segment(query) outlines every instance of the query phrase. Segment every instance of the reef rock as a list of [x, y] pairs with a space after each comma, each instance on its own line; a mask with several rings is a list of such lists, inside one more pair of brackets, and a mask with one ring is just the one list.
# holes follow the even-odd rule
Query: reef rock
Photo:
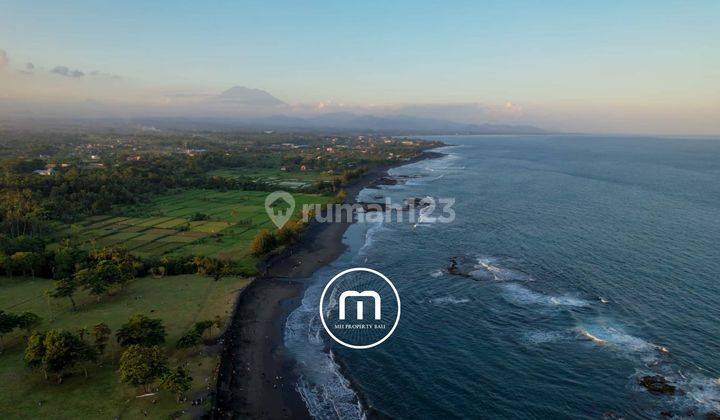
[[676, 387], [668, 383], [667, 379], [660, 375], [648, 375], [641, 378], [640, 377], [639, 384], [647, 389], [650, 393], [656, 394], [673, 395], [676, 391]]

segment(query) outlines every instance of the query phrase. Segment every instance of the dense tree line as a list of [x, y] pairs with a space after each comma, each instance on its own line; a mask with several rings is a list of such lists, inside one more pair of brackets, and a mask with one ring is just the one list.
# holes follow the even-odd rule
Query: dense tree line
[[[264, 189], [266, 185], [246, 179], [229, 179], [206, 176], [207, 171], [233, 164], [225, 159], [215, 159], [211, 156], [199, 157], [190, 157], [182, 155], [148, 157], [142, 161], [117, 162], [104, 168], [84, 168], [77, 166], [59, 170], [52, 176], [39, 176], [29, 171], [27, 167], [15, 165], [5, 162], [3, 175], [0, 180], [0, 219], [4, 232], [12, 236], [41, 233], [42, 221], [48, 219], [71, 221], [87, 215], [106, 213], [115, 205], [144, 202], [149, 196], [159, 194], [175, 188], [252, 189]], [[28, 168], [44, 168], [45, 164], [31, 163]]]

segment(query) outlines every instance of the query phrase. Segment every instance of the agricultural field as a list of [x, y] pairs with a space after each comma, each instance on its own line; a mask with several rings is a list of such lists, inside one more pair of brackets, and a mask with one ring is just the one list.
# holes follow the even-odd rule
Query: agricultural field
[[[61, 329], [72, 331], [104, 322], [114, 331], [99, 365], [88, 367], [88, 378], [80, 370], [59, 384], [44, 379], [41, 373], [27, 369], [23, 363], [24, 331], [16, 331], [4, 337], [4, 349], [0, 355], [0, 405], [6, 418], [143, 418], [145, 410], [150, 418], [170, 418], [171, 414], [187, 410], [183, 418], [190, 418], [200, 413], [201, 407], [191, 407], [190, 401], [178, 404], [169, 392], [162, 390], [152, 397], [137, 398], [141, 390], [120, 383], [117, 364], [121, 350], [114, 338], [114, 332], [133, 315], [139, 313], [162, 320], [168, 333], [165, 348], [170, 368], [186, 363], [193, 379], [193, 387], [187, 394], [189, 400], [206, 395], [207, 385], [214, 383], [213, 372], [219, 356], [210, 346], [192, 350], [175, 350], [176, 340], [197, 321], [211, 319], [217, 316], [227, 320], [238, 292], [249, 284], [249, 280], [238, 277], [225, 277], [218, 281], [194, 274], [160, 278], [145, 277], [132, 280], [126, 288], [98, 303], [95, 298], [82, 292], [77, 295], [78, 311], [72, 311], [69, 301], [49, 298], [45, 292], [53, 289], [53, 281], [45, 279], [15, 278], [0, 277], [0, 309], [15, 313], [30, 311], [44, 318], [38, 330]], [[210, 332], [216, 338], [221, 331], [216, 328]]]
[[[90, 217], [79, 223], [64, 227], [59, 239], [70, 237], [78, 238], [90, 247], [121, 246], [140, 256], [184, 255], [208, 256], [234, 260], [246, 260], [250, 265], [249, 244], [261, 229], [275, 229], [266, 212], [264, 203], [267, 192], [245, 191], [231, 191], [227, 192], [195, 189], [160, 196], [146, 204], [115, 209], [112, 215], [103, 215]], [[304, 204], [330, 202], [330, 197], [306, 194], [293, 194], [296, 201], [295, 215], [299, 215]], [[196, 214], [206, 215], [206, 220], [192, 220]]]
[[250, 174], [246, 168], [227, 168], [225, 169], [220, 169], [209, 172], [210, 176], [220, 176], [226, 178], [237, 178], [246, 177], [271, 184], [290, 189], [297, 189], [307, 187], [318, 181], [331, 181], [334, 176], [326, 172], [316, 171], [284, 171], [277, 169], [253, 169]]

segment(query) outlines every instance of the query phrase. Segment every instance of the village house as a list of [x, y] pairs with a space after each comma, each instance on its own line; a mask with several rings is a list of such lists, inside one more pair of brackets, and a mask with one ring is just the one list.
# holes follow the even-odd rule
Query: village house
[[34, 170], [33, 173], [43, 176], [50, 176], [55, 174], [55, 170], [53, 167], [49, 167], [51, 168]]

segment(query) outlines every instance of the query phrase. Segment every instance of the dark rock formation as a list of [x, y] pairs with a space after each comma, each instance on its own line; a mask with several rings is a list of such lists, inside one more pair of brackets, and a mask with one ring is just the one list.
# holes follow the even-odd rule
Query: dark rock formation
[[673, 395], [676, 391], [676, 387], [668, 383], [667, 379], [660, 375], [648, 375], [641, 378], [640, 377], [639, 384], [644, 387], [650, 392], [654, 394], [665, 395]]
[[396, 185], [400, 182], [398, 180], [393, 178], [387, 177], [382, 177], [372, 182], [368, 187], [374, 187], [382, 185]]

